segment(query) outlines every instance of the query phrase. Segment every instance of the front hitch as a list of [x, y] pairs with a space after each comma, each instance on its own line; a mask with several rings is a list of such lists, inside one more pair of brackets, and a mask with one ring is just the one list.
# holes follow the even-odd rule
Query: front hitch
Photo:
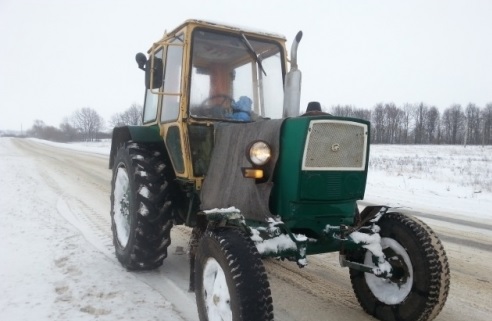
[[[373, 274], [379, 277], [386, 278], [392, 278], [394, 273], [399, 274], [388, 261], [381, 245], [381, 238], [379, 234], [380, 228], [376, 223], [390, 208], [382, 205], [381, 207], [370, 207], [365, 209], [361, 214], [356, 224], [352, 227], [348, 227], [344, 225], [338, 226], [326, 226], [324, 232], [327, 237], [341, 242], [339, 262], [342, 267], [347, 267], [364, 272]], [[367, 265], [350, 261], [346, 259], [346, 250], [355, 251], [363, 247], [372, 253], [374, 266]]]

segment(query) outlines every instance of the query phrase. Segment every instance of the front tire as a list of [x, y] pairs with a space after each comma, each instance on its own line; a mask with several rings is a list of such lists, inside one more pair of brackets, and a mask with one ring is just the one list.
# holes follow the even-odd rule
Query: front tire
[[172, 169], [166, 163], [166, 156], [160, 145], [145, 145], [129, 142], [119, 148], [116, 155], [113, 168], [111, 203], [111, 212], [113, 239], [116, 255], [121, 264], [129, 270], [147, 270], [154, 269], [162, 265], [163, 261], [167, 256], [167, 249], [171, 242], [170, 235], [172, 224], [171, 181]]
[[[363, 309], [368, 313], [383, 321], [424, 321], [434, 319], [444, 306], [449, 291], [450, 275], [447, 257], [440, 241], [432, 230], [424, 223], [417, 219], [398, 213], [391, 212], [383, 215], [377, 223], [381, 229], [380, 234], [383, 251], [388, 261], [393, 266], [394, 276], [390, 278], [379, 278], [372, 274], [352, 269], [350, 271], [350, 277], [355, 294]], [[367, 250], [363, 249], [349, 255], [348, 260], [373, 266], [372, 253]]]
[[207, 231], [200, 240], [195, 261], [195, 292], [200, 321], [244, 321], [248, 320], [263, 321], [273, 320], [273, 305], [267, 275], [259, 254], [253, 242], [241, 230], [226, 227]]

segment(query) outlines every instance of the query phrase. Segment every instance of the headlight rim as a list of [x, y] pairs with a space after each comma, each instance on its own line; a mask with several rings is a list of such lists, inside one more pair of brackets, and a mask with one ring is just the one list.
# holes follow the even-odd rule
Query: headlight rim
[[[246, 155], [249, 162], [254, 166], [264, 166], [270, 162], [272, 158], [272, 149], [270, 145], [267, 141], [261, 140], [256, 140], [252, 142], [251, 142], [246, 150]], [[258, 144], [263, 144], [264, 146], [262, 147], [257, 147], [258, 149], [265, 148], [268, 150], [268, 156], [263, 160], [259, 159], [253, 152], [254, 147]]]

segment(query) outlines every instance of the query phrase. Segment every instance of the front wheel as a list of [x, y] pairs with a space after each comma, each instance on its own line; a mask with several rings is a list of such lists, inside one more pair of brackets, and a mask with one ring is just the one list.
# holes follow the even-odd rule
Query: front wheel
[[[387, 260], [393, 267], [393, 276], [389, 278], [381, 278], [369, 273], [351, 269], [350, 276], [354, 292], [363, 309], [368, 313], [383, 321], [397, 320], [406, 321], [421, 321], [432, 320], [438, 315], [445, 303], [449, 291], [450, 273], [446, 254], [440, 241], [432, 230], [425, 224], [419, 220], [402, 214], [393, 212], [383, 215], [377, 223], [380, 227], [381, 245]], [[374, 266], [372, 253], [364, 249], [349, 255], [349, 260], [367, 265]]]
[[258, 252], [253, 242], [242, 232], [235, 228], [218, 228], [211, 231], [207, 231], [200, 240], [195, 261], [195, 291], [199, 316], [201, 321], [237, 321], [244, 320], [267, 321], [273, 320], [273, 307], [267, 275]]

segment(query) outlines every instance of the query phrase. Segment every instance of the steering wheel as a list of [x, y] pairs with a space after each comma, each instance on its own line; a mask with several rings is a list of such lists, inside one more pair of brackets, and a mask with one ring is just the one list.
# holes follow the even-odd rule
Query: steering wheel
[[[231, 111], [231, 107], [234, 100], [231, 96], [223, 94], [217, 94], [207, 98], [201, 103], [199, 108], [205, 110], [209, 110], [212, 117], [224, 118], [227, 111]], [[215, 103], [211, 104], [212, 101], [217, 100], [215, 99], [219, 100], [219, 103]], [[229, 102], [229, 106], [225, 103]]]

